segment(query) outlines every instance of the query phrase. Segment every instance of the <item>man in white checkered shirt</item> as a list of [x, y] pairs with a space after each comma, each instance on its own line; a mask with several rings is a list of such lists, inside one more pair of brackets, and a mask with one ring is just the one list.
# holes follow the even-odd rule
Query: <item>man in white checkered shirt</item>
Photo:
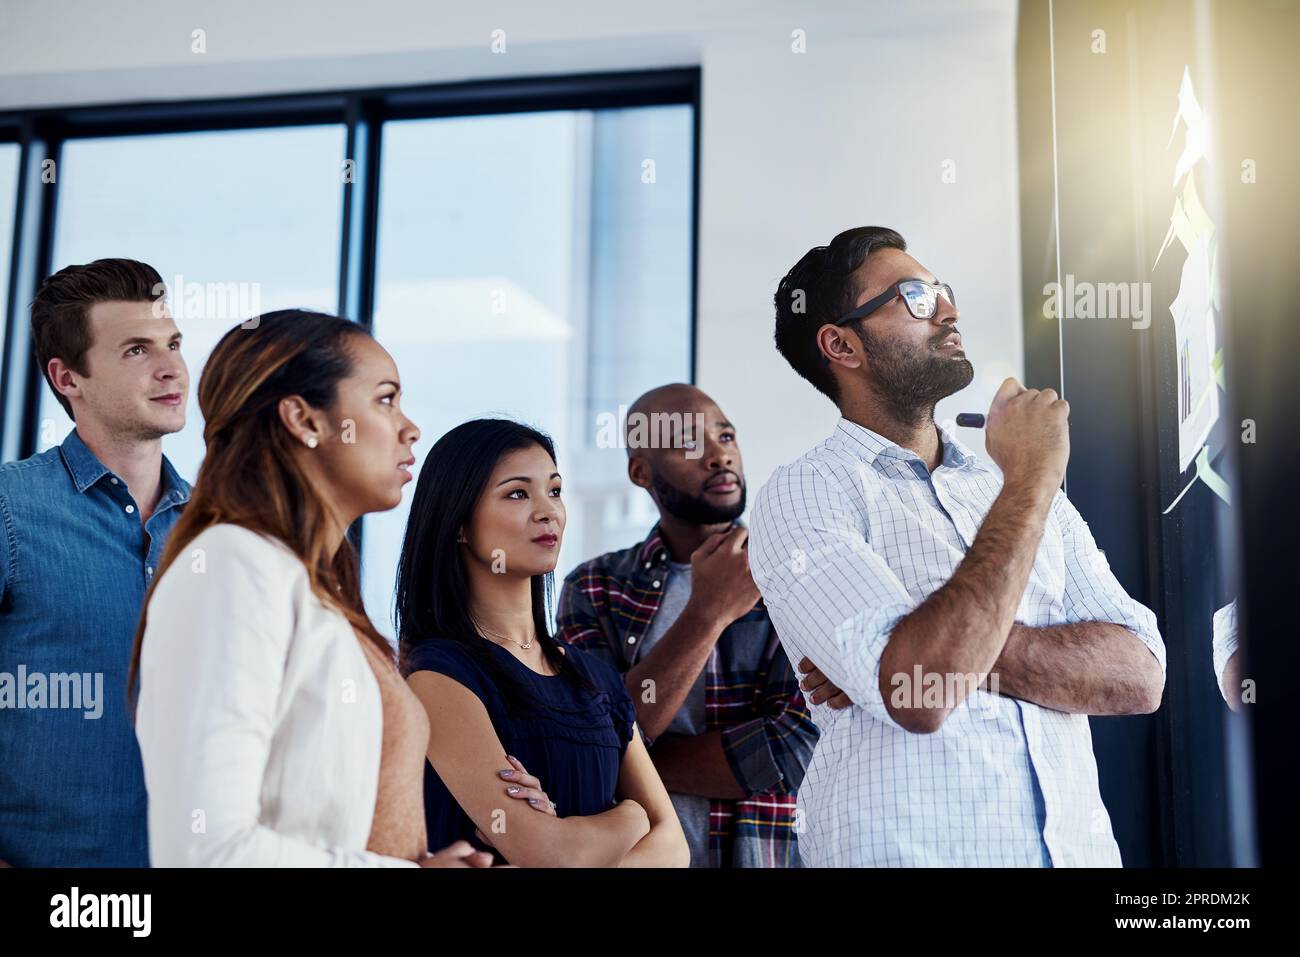
[[1119, 866], [1120, 856], [1099, 791], [1087, 716], [1152, 713], [1162, 700], [1165, 654], [1153, 614], [1124, 593], [1078, 512], [1059, 490], [1068, 457], [1068, 405], [1051, 390], [1027, 390], [1010, 378], [999, 388], [986, 419], [987, 464], [935, 425], [934, 404], [970, 384], [974, 372], [962, 349], [953, 291], [908, 254], [901, 235], [880, 227], [860, 227], [808, 252], [782, 281], [776, 294], [776, 346], [797, 371], [838, 404], [842, 417], [833, 435], [775, 474], [759, 493], [750, 524], [750, 564], [785, 650], [800, 670], [821, 736], [799, 795], [796, 823], [804, 863], [814, 866]]

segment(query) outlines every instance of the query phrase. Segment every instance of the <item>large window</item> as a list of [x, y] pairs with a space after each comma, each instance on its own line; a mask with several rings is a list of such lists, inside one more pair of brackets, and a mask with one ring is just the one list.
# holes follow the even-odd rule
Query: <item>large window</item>
[[[384, 127], [374, 335], [395, 357], [403, 378], [404, 409], [423, 431], [416, 458], [449, 428], [472, 417], [500, 415], [526, 421], [549, 433], [556, 442], [569, 520], [558, 568], [561, 573], [594, 554], [633, 543], [654, 521], [649, 499], [628, 483], [622, 451], [597, 447], [598, 422], [651, 386], [690, 378], [692, 163], [692, 111], [686, 105], [598, 111], [572, 111], [391, 122]], [[389, 628], [394, 579], [410, 495], [400, 508], [366, 519], [363, 542], [366, 600], [376, 623]]]
[[[558, 573], [599, 552], [633, 544], [655, 521], [652, 503], [627, 481], [625, 453], [607, 441], [623, 407], [652, 386], [692, 378], [696, 70], [583, 78], [569, 77], [254, 100], [77, 110], [9, 117], [0, 123], [33, 132], [27, 147], [0, 143], [0, 291], [6, 283], [21, 149], [33, 171], [56, 159], [57, 179], [33, 193], [24, 214], [21, 291], [6, 349], [11, 403], [3, 437], [9, 455], [26, 455], [61, 443], [73, 426], [29, 359], [27, 298], [46, 273], [107, 256], [139, 259], [156, 267], [167, 285], [191, 379], [187, 425], [162, 446], [183, 476], [196, 479], [204, 451], [197, 385], [212, 348], [228, 330], [256, 313], [294, 306], [347, 313], [392, 353], [403, 378], [405, 409], [422, 430], [416, 466], [442, 433], [471, 417], [503, 415], [540, 427], [554, 438], [565, 483], [568, 524]], [[389, 636], [395, 572], [408, 511], [403, 505], [361, 521], [363, 591], [372, 618]]]
[[[203, 453], [203, 422], [197, 402], [199, 375], [211, 350], [224, 333], [253, 313], [294, 306], [336, 311], [345, 129], [340, 125], [70, 140], [64, 146], [59, 171], [60, 190], [52, 269], [105, 257], [137, 258], [156, 267], [167, 285], [171, 310], [183, 336], [182, 351], [192, 377], [186, 429], [164, 439], [164, 451], [184, 477], [195, 479]], [[60, 443], [73, 426], [47, 386], [41, 391], [39, 450]]]

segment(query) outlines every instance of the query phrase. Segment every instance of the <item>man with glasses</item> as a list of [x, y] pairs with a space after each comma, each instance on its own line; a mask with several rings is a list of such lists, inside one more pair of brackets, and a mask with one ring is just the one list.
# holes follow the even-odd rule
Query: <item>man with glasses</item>
[[[1153, 614], [1124, 593], [1080, 515], [1059, 490], [1068, 457], [1067, 405], [1054, 391], [1025, 389], [1012, 378], [1001, 384], [987, 416], [986, 444], [992, 464], [980, 460], [934, 422], [935, 404], [971, 383], [974, 371], [963, 350], [954, 291], [909, 254], [902, 236], [890, 229], [860, 226], [807, 253], [782, 280], [775, 295], [777, 348], [796, 371], [836, 403], [842, 416], [833, 435], [775, 474], [759, 493], [751, 520], [750, 565], [788, 656], [815, 663], [803, 686], [822, 734], [799, 794], [801, 858], [811, 866], [1117, 866], [1121, 859], [1098, 787], [1087, 716], [1150, 713], [1159, 706], [1164, 683], [1164, 649]], [[854, 705], [833, 713], [825, 702], [843, 693]]]

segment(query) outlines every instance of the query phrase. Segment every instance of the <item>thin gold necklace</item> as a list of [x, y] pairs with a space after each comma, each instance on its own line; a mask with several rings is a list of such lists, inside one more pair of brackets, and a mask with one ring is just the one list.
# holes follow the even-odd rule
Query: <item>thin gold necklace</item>
[[533, 642], [535, 638], [535, 633], [528, 638], [525, 642], [521, 642], [508, 636], [498, 634], [490, 630], [483, 626], [475, 620], [474, 623], [479, 630], [491, 636], [501, 640], [509, 641], [518, 645], [525, 650], [530, 650], [533, 646]]

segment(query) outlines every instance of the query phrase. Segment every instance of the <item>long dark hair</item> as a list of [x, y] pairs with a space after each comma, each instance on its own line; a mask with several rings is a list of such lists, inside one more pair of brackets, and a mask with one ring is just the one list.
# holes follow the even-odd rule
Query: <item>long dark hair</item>
[[392, 649], [370, 620], [362, 603], [358, 560], [354, 547], [346, 537], [335, 551], [327, 544], [327, 507], [294, 457], [295, 441], [279, 420], [278, 405], [283, 397], [296, 395], [322, 410], [334, 408], [339, 381], [350, 375], [355, 361], [349, 347], [356, 338], [370, 335], [360, 326], [340, 317], [303, 310], [279, 310], [229, 330], [218, 342], [205, 366], [198, 388], [198, 402], [204, 417], [205, 455], [188, 504], [170, 535], [153, 578], [136, 631], [128, 681], [128, 697], [132, 696], [153, 588], [194, 539], [209, 526], [228, 522], [286, 543], [306, 566], [311, 590], [323, 603], [338, 610], [376, 649], [391, 659]]
[[[466, 648], [490, 675], [511, 714], [523, 713], [537, 702], [525, 684], [514, 677], [493, 654], [471, 619], [469, 580], [458, 541], [460, 530], [467, 527], [492, 473], [504, 455], [536, 444], [556, 462], [555, 448], [549, 436], [529, 426], [506, 419], [486, 418], [467, 421], [443, 435], [425, 456], [413, 498], [397, 572], [395, 618], [399, 641], [399, 665], [406, 674], [411, 652], [423, 642], [434, 639], [454, 640]], [[549, 612], [554, 589], [553, 572], [531, 576], [532, 621], [545, 657], [558, 674], [587, 691], [597, 690], [589, 679], [560, 648], [559, 641], [550, 633]]]

